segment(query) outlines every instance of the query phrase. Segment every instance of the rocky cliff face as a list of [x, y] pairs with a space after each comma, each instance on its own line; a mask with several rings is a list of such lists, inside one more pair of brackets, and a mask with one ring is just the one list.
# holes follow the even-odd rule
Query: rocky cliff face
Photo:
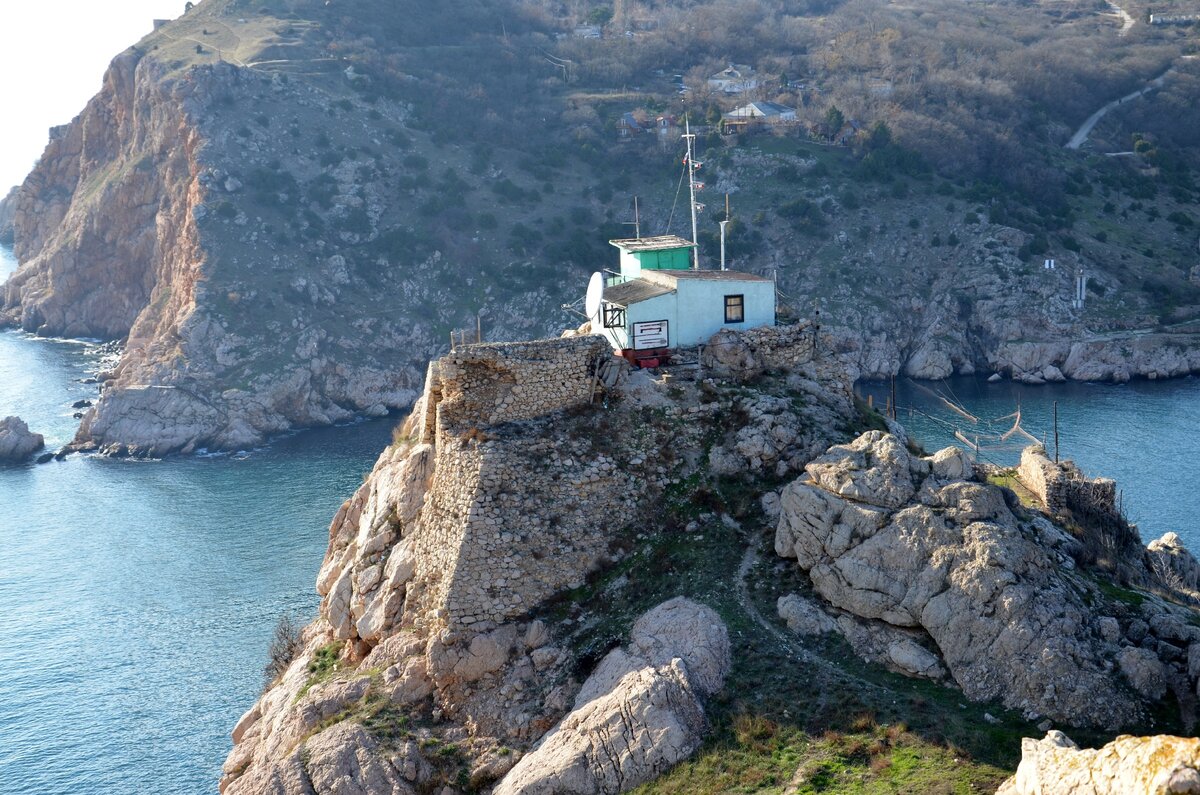
[[13, 245], [15, 236], [14, 221], [19, 187], [13, 187], [5, 197], [0, 200], [0, 244]]
[[[229, 252], [220, 235], [203, 227], [211, 166], [214, 104], [241, 94], [246, 82], [231, 65], [196, 67], [182, 76], [168, 76], [164, 64], [135, 48], [113, 60], [103, 90], [71, 124], [55, 130], [50, 145], [17, 197], [14, 218], [16, 250], [23, 265], [6, 284], [0, 317], [38, 334], [127, 338], [124, 355], [115, 370], [107, 375], [99, 404], [84, 419], [76, 443], [109, 451], [156, 455], [203, 446], [238, 448], [261, 442], [266, 435], [296, 426], [336, 422], [360, 413], [378, 414], [412, 401], [412, 375], [331, 356], [339, 341], [297, 317], [275, 330], [273, 344], [249, 354], [248, 328], [261, 336], [260, 315], [214, 312], [215, 296], [228, 303]], [[276, 357], [271, 367], [263, 366], [262, 358]], [[237, 366], [252, 358], [259, 367]]]
[[[843, 363], [796, 344], [807, 329], [726, 334], [702, 364], [703, 378], [663, 381], [622, 370], [597, 337], [464, 347], [431, 365], [421, 398], [366, 482], [336, 515], [316, 586], [322, 597], [319, 618], [304, 631], [302, 650], [238, 724], [222, 781], [224, 793], [425, 792], [622, 792], [662, 775], [701, 748], [724, 682], [740, 676], [738, 656], [766, 638], [784, 643], [771, 665], [797, 681], [846, 664], [840, 648], [826, 654], [787, 645], [783, 625], [800, 634], [836, 634], [878, 669], [942, 683], [1002, 714], [1112, 730], [1176, 712], [1181, 726], [1192, 718], [1200, 645], [1189, 589], [1198, 565], [1170, 537], [1161, 540], [1128, 568], [1142, 578], [1122, 585], [1087, 562], [1080, 528], [1068, 531], [978, 477], [970, 461], [954, 448], [927, 457], [910, 451], [899, 425], [855, 435], [869, 416], [854, 407]], [[655, 565], [665, 546], [694, 546], [712, 533], [748, 554], [727, 582]], [[775, 577], [802, 589], [779, 600], [780, 622], [760, 615], [748, 595], [729, 600], [721, 592], [761, 589]], [[756, 518], [752, 527], [705, 511], [729, 488]], [[800, 565], [755, 568], [755, 585], [745, 583], [756, 548], [770, 534], [778, 554]]]
[[[765, 407], [762, 397], [723, 397], [718, 389], [701, 402], [697, 383], [685, 385], [683, 403], [667, 395], [678, 388], [634, 373], [625, 382], [599, 336], [522, 344], [466, 347], [432, 365], [422, 397], [367, 481], [335, 517], [317, 586], [322, 597], [319, 619], [306, 630], [304, 650], [238, 725], [222, 783], [223, 793], [333, 792], [322, 772], [331, 767], [355, 781], [359, 792], [427, 791], [439, 781], [453, 785], [458, 772], [476, 788], [505, 792], [621, 792], [654, 778], [698, 749], [706, 726], [705, 701], [720, 691], [730, 666], [730, 642], [722, 616], [691, 599], [668, 599], [633, 622], [626, 644], [593, 661], [571, 640], [573, 622], [556, 614], [555, 601], [587, 584], [589, 576], [630, 554], [625, 547], [660, 511], [664, 494], [700, 472], [704, 437], [718, 427], [731, 399]], [[782, 400], [741, 429], [771, 430], [786, 416], [791, 435], [772, 444], [772, 469], [794, 471], [812, 450], [828, 442], [818, 434], [851, 414], [848, 382], [832, 374], [795, 375], [814, 395], [806, 409]], [[459, 749], [451, 762], [430, 753], [431, 743], [448, 743]], [[727, 456], [762, 459], [763, 449], [734, 451]], [[594, 388], [615, 385], [593, 401]]]

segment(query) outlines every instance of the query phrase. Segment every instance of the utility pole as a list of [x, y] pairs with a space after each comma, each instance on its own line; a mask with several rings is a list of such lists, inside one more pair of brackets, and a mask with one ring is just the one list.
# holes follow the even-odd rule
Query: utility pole
[[686, 165], [688, 177], [691, 209], [693, 256], [693, 270], [699, 270], [698, 227], [697, 216], [696, 187], [694, 176], [697, 165], [694, 161], [694, 154], [695, 134], [690, 133], [690, 121], [685, 115], [685, 133], [683, 137], [687, 143]]
[[720, 244], [721, 270], [726, 271], [726, 227], [730, 220], [729, 199], [729, 194], [725, 193], [725, 219], [719, 222], [720, 224], [721, 235]]

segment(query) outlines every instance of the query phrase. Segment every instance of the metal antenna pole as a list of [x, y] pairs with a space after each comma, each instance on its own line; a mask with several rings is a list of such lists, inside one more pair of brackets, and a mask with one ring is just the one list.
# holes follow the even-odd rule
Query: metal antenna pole
[[726, 226], [730, 220], [729, 207], [729, 197], [727, 193], [725, 196], [725, 207], [726, 211], [724, 220], [720, 222], [721, 238], [721, 270], [726, 271]]
[[695, 135], [690, 133], [690, 121], [685, 115], [685, 133], [684, 138], [687, 144], [686, 166], [688, 177], [691, 209], [693, 256], [693, 269], [699, 270], [698, 226], [697, 219], [696, 190], [694, 176], [694, 147]]
[[636, 195], [634, 198], [635, 222], [635, 237], [640, 240], [640, 215], [638, 202], [638, 198]]

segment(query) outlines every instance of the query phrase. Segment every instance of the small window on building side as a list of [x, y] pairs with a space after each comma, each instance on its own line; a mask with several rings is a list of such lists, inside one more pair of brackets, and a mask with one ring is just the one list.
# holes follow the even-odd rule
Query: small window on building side
[[613, 305], [605, 305], [603, 312], [603, 323], [605, 328], [624, 328], [626, 324], [626, 319], [625, 308]]
[[739, 323], [744, 322], [744, 296], [740, 294], [738, 295], [726, 295], [724, 298], [725, 316], [724, 323]]

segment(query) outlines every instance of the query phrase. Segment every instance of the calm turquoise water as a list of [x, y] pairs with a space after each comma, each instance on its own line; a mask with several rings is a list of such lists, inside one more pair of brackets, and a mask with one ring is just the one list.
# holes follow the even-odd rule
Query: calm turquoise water
[[[1015, 464], [1027, 441], [1015, 436], [1007, 443], [989, 442], [988, 437], [1012, 429], [1013, 419], [998, 419], [1021, 409], [1021, 426], [1038, 439], [1046, 438], [1047, 449], [1053, 454], [1053, 405], [1058, 402], [1060, 456], [1074, 459], [1088, 475], [1114, 478], [1121, 490], [1126, 513], [1138, 526], [1146, 542], [1169, 531], [1178, 532], [1193, 552], [1200, 552], [1200, 379], [1192, 378], [1161, 382], [1140, 381], [1122, 385], [1073, 383], [1032, 387], [1009, 382], [990, 384], [981, 379], [961, 377], [919, 387], [906, 379], [897, 379], [898, 418], [930, 452], [956, 442], [953, 429], [958, 428], [970, 439], [980, 435], [983, 459], [1006, 465]], [[881, 383], [862, 384], [859, 391], [872, 395], [877, 407], [885, 407], [889, 385]], [[930, 390], [964, 406], [981, 421], [970, 422], [944, 405]]]
[[[246, 455], [139, 462], [75, 456], [59, 463], [0, 469], [0, 793], [213, 793], [235, 720], [258, 696], [267, 645], [277, 618], [286, 611], [306, 620], [315, 612], [314, 578], [326, 545], [328, 523], [340, 503], [354, 491], [389, 438], [392, 422], [382, 421], [298, 434]], [[70, 439], [76, 425], [70, 403], [94, 396], [94, 387], [83, 383], [96, 358], [86, 345], [33, 339], [13, 332], [0, 332], [0, 416], [19, 414], [55, 448]], [[14, 266], [7, 251], [0, 249], [0, 283]]]

